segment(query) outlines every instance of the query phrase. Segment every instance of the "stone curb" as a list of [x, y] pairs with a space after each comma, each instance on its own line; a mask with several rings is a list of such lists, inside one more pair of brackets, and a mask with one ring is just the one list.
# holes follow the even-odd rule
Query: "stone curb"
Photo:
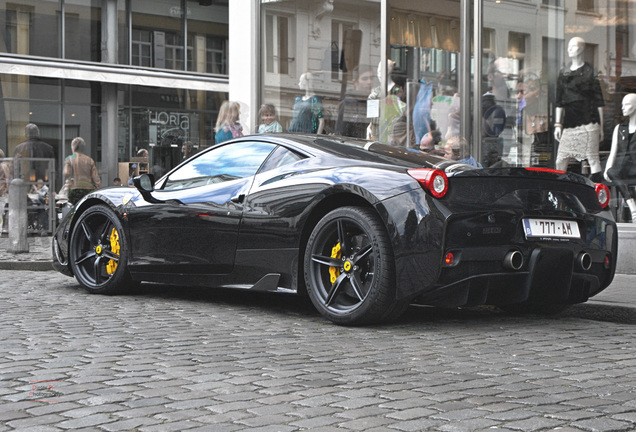
[[14, 270], [37, 271], [53, 271], [52, 261], [2, 261], [0, 264], [0, 270]]

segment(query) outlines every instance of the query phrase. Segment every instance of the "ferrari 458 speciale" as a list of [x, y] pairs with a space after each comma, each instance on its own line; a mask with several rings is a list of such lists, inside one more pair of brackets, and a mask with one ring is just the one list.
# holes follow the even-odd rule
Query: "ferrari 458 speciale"
[[207, 286], [271, 292], [307, 294], [319, 312], [334, 323], [349, 325], [375, 323], [397, 319], [410, 304], [450, 307], [493, 305], [512, 311], [556, 312], [571, 304], [583, 302], [608, 286], [614, 277], [617, 251], [617, 229], [607, 205], [609, 200], [608, 188], [574, 173], [538, 168], [478, 168], [423, 153], [368, 141], [316, 135], [277, 134], [241, 137], [206, 149], [180, 164], [157, 181], [148, 173], [134, 178], [134, 187], [114, 187], [95, 190], [75, 205], [59, 226], [53, 238], [54, 268], [76, 279], [88, 292], [106, 294], [121, 293], [144, 281], [185, 286]]

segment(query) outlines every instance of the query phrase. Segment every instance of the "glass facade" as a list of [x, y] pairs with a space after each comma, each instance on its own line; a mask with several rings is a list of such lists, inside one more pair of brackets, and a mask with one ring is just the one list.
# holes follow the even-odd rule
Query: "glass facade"
[[381, 84], [376, 74], [381, 57], [381, 12], [380, 3], [376, 1], [357, 0], [345, 2], [317, 2], [301, 1], [263, 2], [261, 11], [262, 23], [262, 102], [276, 107], [279, 122], [284, 130], [315, 133], [319, 130], [328, 134], [346, 130], [349, 135], [365, 138], [374, 114], [368, 112], [367, 98]]
[[636, 26], [630, 20], [636, 13], [636, 2], [629, 0], [526, 0], [520, 1], [486, 0], [482, 2], [382, 0], [300, 0], [278, 1], [262, 0], [260, 6], [261, 28], [261, 101], [275, 106], [283, 129], [369, 138], [419, 151], [431, 151], [481, 166], [532, 166], [573, 170], [599, 178], [611, 146], [612, 132], [621, 119], [621, 100], [626, 93], [636, 91]]
[[5, 30], [0, 36], [0, 51], [8, 53], [26, 55], [62, 58], [61, 31], [61, 24], [60, 17], [62, 13], [62, 6], [59, 0], [42, 1], [26, 0], [20, 2], [0, 1], [0, 24]]
[[[567, 169], [598, 177], [605, 168], [615, 126], [621, 121], [622, 96], [636, 91], [636, 9], [636, 0], [416, 0], [81, 0], [28, 0], [12, 2], [0, 1], [0, 22], [6, 30], [0, 34], [0, 147], [8, 157], [24, 138], [24, 125], [31, 122], [39, 125], [42, 138], [53, 146], [56, 156], [56, 182], [59, 186], [64, 158], [70, 154], [70, 141], [79, 134], [85, 138], [106, 185], [119, 173], [118, 163], [132, 160], [140, 149], [149, 149], [150, 164], [157, 174], [173, 167], [186, 155], [213, 144], [217, 114], [223, 100], [239, 101], [244, 131], [256, 131], [271, 118], [271, 107], [257, 114], [262, 105], [272, 105], [281, 130], [368, 138], [415, 151], [425, 151], [483, 166], [530, 166]], [[236, 55], [229, 57], [230, 33]]]
[[[87, 144], [87, 153], [95, 160], [102, 177], [102, 185], [109, 185], [119, 172], [117, 163], [132, 160], [141, 148], [149, 150], [150, 166], [157, 175], [177, 165], [183, 158], [213, 143], [213, 126], [218, 108], [227, 97], [228, 1], [197, 1], [175, 0], [152, 1], [108, 0], [78, 0], [28, 1], [0, 3], [0, 20], [6, 30], [0, 34], [0, 64], [10, 64], [0, 75], [0, 125], [1, 136], [0, 149], [10, 158], [16, 146], [25, 140], [25, 125], [32, 122], [38, 125], [42, 139], [53, 147], [55, 154], [55, 185], [62, 185], [63, 160], [72, 153], [70, 143], [75, 136], [82, 136]], [[205, 81], [211, 75], [218, 75], [216, 90]], [[122, 72], [120, 64], [134, 67]], [[185, 85], [172, 84], [176, 78]]]
[[228, 33], [227, 12], [227, 1], [225, 7], [219, 4], [224, 2], [187, 1], [184, 15], [182, 2], [171, 0], [161, 0], [159, 1], [139, 1], [131, 2], [131, 19], [130, 64], [137, 66], [215, 74], [227, 74], [227, 37]]

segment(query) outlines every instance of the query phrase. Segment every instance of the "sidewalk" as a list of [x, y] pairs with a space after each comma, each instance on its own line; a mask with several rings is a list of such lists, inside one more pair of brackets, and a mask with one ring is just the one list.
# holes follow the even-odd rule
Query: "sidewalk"
[[[9, 241], [7, 235], [0, 237], [0, 270], [15, 270], [48, 271], [53, 269], [51, 264], [53, 260], [51, 242], [51, 237], [28, 237], [29, 249], [29, 253], [14, 254], [7, 252]], [[616, 274], [614, 279], [611, 285], [598, 295], [590, 299], [588, 303], [592, 303], [632, 308], [636, 308], [636, 274]]]
[[16, 254], [8, 252], [9, 242], [9, 237], [5, 234], [0, 237], [0, 270], [21, 270], [44, 271], [53, 270], [52, 265], [53, 258], [52, 247], [52, 237], [48, 236], [42, 237], [38, 236], [28, 237], [29, 252]]

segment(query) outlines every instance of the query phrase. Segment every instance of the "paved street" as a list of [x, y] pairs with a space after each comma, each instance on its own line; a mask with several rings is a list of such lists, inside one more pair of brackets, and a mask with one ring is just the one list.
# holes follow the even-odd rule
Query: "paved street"
[[127, 431], [240, 431], [405, 431], [544, 430], [619, 431], [636, 429], [636, 311], [610, 302], [578, 305], [559, 317], [515, 317], [490, 309], [448, 311], [413, 307], [397, 324], [363, 328], [336, 327], [323, 319], [304, 301], [296, 298], [144, 285], [136, 294], [114, 297], [88, 295], [71, 279], [53, 272], [1, 270], [0, 289], [0, 430], [59, 431]]

